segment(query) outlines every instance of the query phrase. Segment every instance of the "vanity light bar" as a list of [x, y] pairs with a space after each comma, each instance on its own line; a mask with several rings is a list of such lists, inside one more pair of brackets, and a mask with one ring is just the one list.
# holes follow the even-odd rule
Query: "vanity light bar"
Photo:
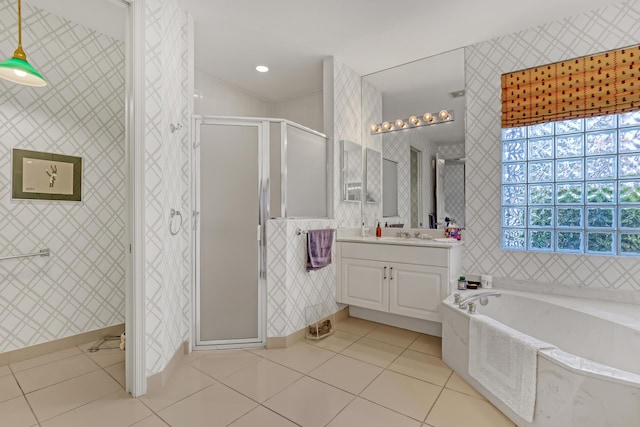
[[421, 116], [413, 115], [404, 119], [398, 119], [394, 121], [387, 121], [375, 124], [371, 124], [370, 129], [370, 135], [378, 134], [413, 128], [421, 127], [450, 122], [454, 121], [453, 111], [443, 109], [436, 113], [425, 113]]

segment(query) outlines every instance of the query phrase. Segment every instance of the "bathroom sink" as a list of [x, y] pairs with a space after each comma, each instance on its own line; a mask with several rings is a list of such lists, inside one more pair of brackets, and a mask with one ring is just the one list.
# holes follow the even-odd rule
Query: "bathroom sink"
[[433, 239], [428, 239], [409, 237], [411, 238], [395, 236], [384, 236], [379, 238], [374, 236], [363, 237], [355, 236], [343, 237], [338, 238], [338, 241], [346, 241], [367, 243], [380, 244], [400, 245], [417, 246], [444, 247], [449, 247], [463, 243], [459, 241], [437, 241]]
[[417, 240], [411, 237], [398, 237], [388, 236], [384, 236], [379, 239], [383, 240], [394, 241], [408, 241]]

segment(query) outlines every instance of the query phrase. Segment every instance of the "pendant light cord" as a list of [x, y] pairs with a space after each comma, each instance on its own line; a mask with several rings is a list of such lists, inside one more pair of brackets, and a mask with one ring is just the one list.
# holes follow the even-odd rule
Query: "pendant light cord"
[[26, 61], [27, 60], [26, 55], [22, 47], [22, 38], [21, 11], [21, 0], [18, 0], [18, 46], [14, 53], [13, 57], [16, 58]]
[[21, 50], [22, 46], [22, 40], [21, 21], [21, 0], [18, 0], [18, 46]]

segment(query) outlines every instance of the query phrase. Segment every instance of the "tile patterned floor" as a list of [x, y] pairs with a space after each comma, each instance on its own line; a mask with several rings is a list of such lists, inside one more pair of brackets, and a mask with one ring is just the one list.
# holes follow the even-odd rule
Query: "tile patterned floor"
[[4, 427], [50, 427], [99, 426], [172, 427], [229, 426], [238, 427], [307, 426], [351, 427], [355, 426], [434, 427], [456, 427], [468, 425], [492, 427], [514, 426], [509, 420], [441, 361], [441, 339], [434, 337], [354, 318], [338, 322], [335, 334], [321, 341], [302, 341], [286, 349], [259, 349], [195, 352], [185, 357], [164, 388], [139, 399], [132, 399], [124, 390], [124, 351], [110, 350], [88, 353], [91, 343], [0, 368], [0, 424]]

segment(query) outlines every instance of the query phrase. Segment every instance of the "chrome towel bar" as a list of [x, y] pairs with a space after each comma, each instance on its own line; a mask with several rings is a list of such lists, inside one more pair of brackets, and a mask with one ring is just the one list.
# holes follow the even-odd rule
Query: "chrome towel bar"
[[27, 254], [17, 255], [15, 255], [0, 257], [0, 260], [16, 259], [21, 258], [33, 257], [37, 256], [46, 257], [50, 256], [50, 249], [48, 248], [44, 248], [39, 251], [39, 252]]

